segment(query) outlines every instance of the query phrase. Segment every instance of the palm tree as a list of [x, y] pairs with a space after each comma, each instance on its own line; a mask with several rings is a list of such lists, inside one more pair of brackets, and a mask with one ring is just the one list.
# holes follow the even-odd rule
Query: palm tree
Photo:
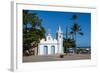
[[77, 39], [76, 35], [78, 34], [83, 35], [82, 31], [81, 33], [81, 28], [80, 27], [77, 23], [77, 15], [73, 15], [72, 18], [74, 22], [72, 27], [71, 30], [70, 34], [74, 35], [73, 36], [73, 40], [75, 41], [75, 47], [74, 51], [76, 54], [76, 50], [77, 46], [76, 43]]

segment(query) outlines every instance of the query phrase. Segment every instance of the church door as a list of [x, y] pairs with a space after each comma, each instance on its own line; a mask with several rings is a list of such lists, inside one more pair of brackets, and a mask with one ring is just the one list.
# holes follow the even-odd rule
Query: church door
[[55, 53], [55, 46], [51, 46], [51, 54], [54, 55]]
[[44, 46], [44, 55], [47, 55], [48, 53], [48, 47], [46, 46]]

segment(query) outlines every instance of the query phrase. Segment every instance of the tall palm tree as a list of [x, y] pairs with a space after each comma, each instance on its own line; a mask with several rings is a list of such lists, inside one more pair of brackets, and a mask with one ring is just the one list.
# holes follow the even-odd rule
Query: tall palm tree
[[74, 35], [73, 36], [73, 40], [75, 41], [75, 47], [74, 51], [76, 54], [76, 50], [77, 46], [76, 43], [77, 39], [76, 35], [78, 34], [83, 35], [82, 31], [81, 33], [81, 28], [80, 27], [77, 23], [77, 17], [78, 19], [77, 15], [73, 15], [72, 18], [74, 22], [72, 27], [71, 30], [70, 34]]

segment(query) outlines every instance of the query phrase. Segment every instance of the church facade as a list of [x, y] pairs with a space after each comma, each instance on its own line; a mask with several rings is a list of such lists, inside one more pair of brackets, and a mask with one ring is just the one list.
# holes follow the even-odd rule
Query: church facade
[[63, 34], [61, 33], [63, 33], [60, 26], [59, 26], [56, 33], [56, 37], [54, 40], [52, 37], [49, 31], [48, 34], [47, 33], [45, 40], [44, 37], [41, 41], [40, 39], [40, 43], [38, 45], [38, 55], [50, 55], [63, 54]]

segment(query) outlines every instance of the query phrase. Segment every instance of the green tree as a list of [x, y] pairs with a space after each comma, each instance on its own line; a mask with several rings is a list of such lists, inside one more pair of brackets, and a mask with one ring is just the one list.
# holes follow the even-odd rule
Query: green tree
[[38, 46], [38, 44], [42, 38], [45, 38], [45, 31], [44, 27], [43, 27], [41, 22], [43, 21], [38, 17], [39, 16], [35, 13], [31, 13], [27, 10], [23, 10], [23, 50], [29, 50], [32, 46], [34, 48]]
[[69, 52], [69, 48], [74, 48], [75, 46], [75, 42], [70, 38], [66, 38], [68, 39], [64, 38], [63, 41], [64, 53], [68, 53]]

